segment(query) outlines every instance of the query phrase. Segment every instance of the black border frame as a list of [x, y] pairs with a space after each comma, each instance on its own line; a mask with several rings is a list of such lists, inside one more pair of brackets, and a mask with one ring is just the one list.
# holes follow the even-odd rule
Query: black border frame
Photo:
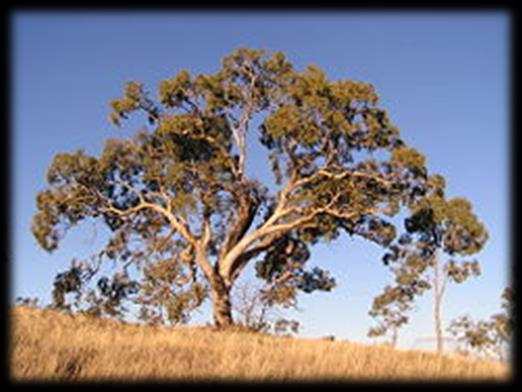
[[117, 13], [171, 11], [175, 12], [254, 13], [289, 13], [358, 12], [453, 12], [477, 12], [502, 11], [510, 13], [510, 126], [511, 130], [510, 165], [511, 177], [510, 192], [511, 222], [510, 220], [511, 244], [510, 254], [511, 262], [511, 284], [515, 291], [515, 299], [518, 300], [518, 276], [516, 231], [518, 224], [517, 215], [518, 209], [516, 165], [518, 141], [517, 94], [519, 92], [518, 59], [519, 50], [517, 45], [519, 16], [512, 4], [504, 1], [483, 2], [481, 6], [468, 1], [450, 2], [399, 2], [394, 4], [365, 1], [353, 2], [346, 4], [339, 2], [327, 2], [316, 5], [310, 4], [293, 7], [287, 3], [279, 2], [279, 7], [265, 3], [250, 6], [227, 4], [200, 6], [168, 6], [164, 3], [148, 2], [147, 6], [126, 5], [118, 5], [106, 3], [95, 5], [91, 2], [76, 3], [77, 5], [60, 5], [55, 2], [46, 5], [24, 1], [14, 5], [8, 3], [7, 12], [4, 12], [4, 46], [5, 50], [4, 73], [5, 98], [4, 113], [5, 124], [3, 150], [4, 200], [2, 223], [4, 245], [2, 254], [3, 302], [6, 317], [2, 336], [4, 340], [3, 373], [8, 386], [21, 386], [46, 385], [57, 387], [61, 385], [82, 386], [102, 385], [138, 386], [172, 386], [187, 387], [191, 386], [210, 387], [253, 387], [280, 386], [301, 388], [307, 386], [363, 386], [374, 387], [391, 385], [401, 387], [418, 386], [425, 387], [432, 386], [439, 387], [454, 385], [458, 387], [508, 387], [518, 384], [519, 378], [517, 373], [519, 340], [518, 335], [518, 305], [515, 309], [515, 331], [512, 361], [512, 378], [505, 383], [481, 381], [474, 382], [442, 381], [419, 381], [362, 382], [327, 380], [320, 380], [312, 382], [267, 383], [263, 382], [220, 382], [209, 380], [202, 380], [196, 383], [188, 382], [141, 381], [137, 382], [78, 382], [70, 383], [14, 381], [10, 379], [9, 364], [9, 308], [12, 255], [10, 222], [16, 218], [10, 208], [11, 196], [11, 152], [13, 148], [11, 137], [12, 127], [11, 117], [12, 87], [10, 75], [13, 71], [11, 60], [13, 47], [11, 43], [12, 25], [11, 18], [15, 12], [62, 13], [94, 12]]

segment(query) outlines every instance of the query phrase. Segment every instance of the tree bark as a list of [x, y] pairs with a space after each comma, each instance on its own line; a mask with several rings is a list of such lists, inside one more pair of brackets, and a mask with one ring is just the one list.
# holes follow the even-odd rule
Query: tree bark
[[441, 324], [440, 305], [440, 299], [436, 297], [435, 304], [434, 314], [435, 320], [435, 329], [437, 340], [437, 353], [442, 355], [443, 351], [443, 343], [442, 328]]
[[218, 276], [214, 276], [211, 286], [212, 299], [213, 305], [213, 317], [215, 326], [219, 328], [224, 328], [233, 325], [232, 310], [230, 298], [230, 287], [227, 286], [222, 278]]
[[443, 339], [442, 328], [441, 313], [442, 289], [442, 280], [440, 268], [440, 263], [438, 255], [435, 255], [434, 276], [433, 314], [437, 346], [437, 353], [442, 355], [443, 351]]

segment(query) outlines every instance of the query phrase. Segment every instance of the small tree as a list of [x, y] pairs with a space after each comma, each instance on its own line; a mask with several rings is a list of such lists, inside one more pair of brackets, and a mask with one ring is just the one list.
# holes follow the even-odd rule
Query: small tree
[[32, 297], [22, 297], [20, 296], [16, 298], [15, 303], [18, 305], [34, 308], [38, 307], [38, 304], [40, 301], [38, 297], [30, 298]]
[[298, 333], [300, 325], [298, 321], [289, 319], [283, 316], [279, 308], [296, 308], [296, 304], [287, 302], [284, 296], [276, 296], [268, 285], [260, 286], [250, 283], [243, 283], [235, 286], [234, 295], [232, 299], [236, 315], [236, 323], [249, 329], [257, 332], [272, 333], [277, 335]]
[[[433, 316], [438, 354], [443, 352], [442, 318], [441, 313], [443, 299], [448, 282], [462, 283], [472, 276], [477, 276], [481, 273], [478, 261], [465, 258], [480, 251], [487, 240], [488, 235], [483, 225], [473, 213], [471, 203], [463, 198], [445, 199], [445, 180], [439, 175], [433, 175], [428, 178], [428, 191], [411, 209], [411, 216], [405, 220], [406, 233], [400, 236], [396, 242], [391, 245], [383, 258], [383, 262], [390, 267], [394, 275], [396, 286], [392, 291], [388, 287], [383, 295], [375, 300], [371, 315], [385, 316], [384, 325], [397, 328], [406, 323], [408, 319], [405, 314], [410, 311], [414, 296], [422, 295], [427, 289], [433, 289]], [[448, 257], [444, 262], [440, 259], [444, 256]], [[383, 303], [382, 298], [387, 298]], [[393, 306], [395, 311], [390, 311]]]
[[502, 298], [502, 305], [503, 311], [493, 315], [487, 320], [481, 320], [475, 321], [468, 316], [462, 316], [452, 321], [448, 330], [464, 347], [464, 352], [476, 351], [479, 353], [496, 357], [502, 361], [506, 359], [506, 353], [511, 345], [513, 329], [513, 320], [514, 300], [512, 288], [507, 288], [503, 291]]
[[409, 322], [409, 314], [413, 310], [414, 300], [414, 296], [420, 292], [416, 291], [420, 289], [414, 285], [404, 286], [391, 286], [387, 285], [384, 289], [383, 293], [374, 298], [369, 315], [377, 321], [377, 326], [369, 328], [368, 337], [376, 337], [389, 335], [390, 339], [389, 343], [392, 347], [396, 347], [398, 340], [400, 329]]
[[[39, 193], [32, 230], [40, 245], [48, 251], [54, 251], [69, 228], [91, 218], [105, 222], [110, 232], [110, 239], [96, 262], [111, 260], [124, 276], [141, 276], [139, 298], [145, 317], [157, 317], [166, 309], [172, 319], [183, 318], [181, 308], [195, 308], [207, 292], [212, 301], [214, 322], [220, 327], [233, 324], [230, 293], [234, 283], [247, 265], [255, 262], [259, 278], [280, 281], [280, 289], [294, 296], [300, 291], [331, 290], [334, 286], [334, 280], [322, 269], [306, 270], [310, 247], [321, 240], [335, 240], [342, 231], [365, 238], [384, 246], [393, 240], [396, 231], [388, 218], [396, 214], [401, 206], [413, 203], [425, 187], [425, 157], [404, 142], [383, 109], [379, 108], [377, 94], [370, 84], [348, 80], [331, 81], [317, 67], [311, 66], [299, 73], [281, 52], [268, 56], [264, 51], [241, 48], [225, 58], [218, 73], [192, 76], [186, 71], [160, 83], [157, 102], [151, 98], [141, 83], [129, 82], [122, 98], [111, 101], [111, 120], [118, 126], [132, 114], [141, 113], [148, 122], [143, 131], [128, 139], [109, 139], [98, 158], [80, 151], [56, 155], [47, 173], [48, 188]], [[257, 141], [268, 155], [275, 183], [265, 185], [246, 171], [247, 144]], [[191, 292], [183, 301], [168, 292]]]

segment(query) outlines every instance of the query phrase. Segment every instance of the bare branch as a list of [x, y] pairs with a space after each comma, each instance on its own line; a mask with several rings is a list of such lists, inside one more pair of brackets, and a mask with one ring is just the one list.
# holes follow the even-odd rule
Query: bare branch
[[168, 220], [172, 227], [176, 229], [183, 237], [191, 243], [195, 245], [196, 239], [189, 230], [187, 226], [181, 222], [184, 220], [175, 216], [169, 211], [161, 206], [151, 203], [143, 201], [143, 197], [141, 203], [133, 207], [123, 210], [118, 209], [112, 206], [110, 202], [107, 202], [108, 206], [102, 207], [102, 211], [109, 212], [115, 214], [119, 216], [128, 216], [134, 213], [147, 209], [153, 210], [163, 216]]

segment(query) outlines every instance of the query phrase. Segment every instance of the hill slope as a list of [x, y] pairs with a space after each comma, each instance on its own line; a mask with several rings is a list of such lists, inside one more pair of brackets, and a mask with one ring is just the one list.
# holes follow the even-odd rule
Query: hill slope
[[335, 342], [307, 339], [280, 338], [242, 332], [221, 332], [203, 328], [175, 328], [144, 326], [92, 319], [83, 316], [62, 314], [49, 310], [16, 306], [11, 311], [10, 358], [12, 380], [85, 380], [122, 379], [126, 381], [147, 379], [207, 381], [211, 379], [255, 381], [270, 380], [282, 381], [333, 380], [434, 380], [493, 379], [506, 380], [510, 377], [507, 367], [499, 364], [459, 357], [439, 357], [430, 353], [396, 351], [388, 347], [367, 346], [346, 342]]

